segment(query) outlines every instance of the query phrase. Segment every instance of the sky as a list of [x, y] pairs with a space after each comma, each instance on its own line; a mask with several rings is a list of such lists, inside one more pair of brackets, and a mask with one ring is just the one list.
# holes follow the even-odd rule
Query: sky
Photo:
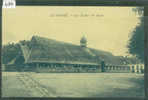
[[101, 50], [108, 51], [115, 55], [119, 56], [123, 56], [127, 55], [128, 50], [126, 46], [133, 30], [139, 22], [138, 14], [137, 14], [131, 10], [135, 7], [108, 7], [86, 6], [65, 6], [67, 7], [61, 6], [16, 6], [16, 8], [3, 8], [2, 11], [2, 43], [5, 44], [13, 42], [17, 42], [21, 40], [30, 40], [33, 35], [36, 35], [53, 39], [66, 42], [72, 43], [78, 45], [80, 44], [80, 38], [84, 35], [87, 39], [87, 47], [95, 48]]

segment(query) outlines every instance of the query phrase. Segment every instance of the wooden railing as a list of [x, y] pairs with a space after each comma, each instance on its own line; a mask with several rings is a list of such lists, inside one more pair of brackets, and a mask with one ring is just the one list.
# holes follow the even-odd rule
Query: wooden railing
[[90, 72], [95, 73], [93, 72], [97, 73], [102, 72], [110, 73], [108, 72], [117, 73], [122, 73], [126, 72], [131, 73], [144, 73], [144, 64], [127, 65], [121, 65], [105, 64], [104, 62], [100, 64], [89, 65], [91, 64], [78, 64], [80, 65], [72, 64], [63, 64], [59, 65], [57, 64], [53, 64], [45, 66], [44, 65], [38, 66], [21, 65], [15, 66], [17, 65], [3, 65], [2, 68], [3, 71], [33, 71], [42, 72], [40, 71], [47, 72], [79, 72], [77, 73], [86, 72]]
[[140, 64], [130, 65], [110, 65], [104, 64], [106, 65], [100, 65], [102, 66], [101, 69], [102, 67], [102, 72], [126, 72], [139, 73], [144, 73], [144, 64]]

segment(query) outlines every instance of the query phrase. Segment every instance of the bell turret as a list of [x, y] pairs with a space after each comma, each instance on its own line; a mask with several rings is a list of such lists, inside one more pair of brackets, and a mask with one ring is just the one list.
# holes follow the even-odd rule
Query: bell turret
[[80, 46], [83, 47], [87, 47], [87, 39], [83, 36], [80, 41]]

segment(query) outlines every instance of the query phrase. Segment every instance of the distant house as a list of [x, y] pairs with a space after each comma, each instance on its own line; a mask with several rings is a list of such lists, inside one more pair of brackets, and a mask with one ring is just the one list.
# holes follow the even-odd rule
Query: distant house
[[106, 63], [113, 64], [121, 64], [121, 60], [120, 62], [119, 59], [111, 54], [111, 53], [87, 47], [87, 39], [84, 37], [82, 37], [80, 41], [80, 45], [76, 45], [69, 43], [58, 41], [51, 39], [46, 38], [37, 36], [33, 36], [31, 40], [30, 41], [30, 47], [26, 46], [28, 45], [20, 44], [20, 46], [22, 51], [22, 55], [24, 59], [24, 61], [21, 60], [21, 63], [19, 63], [19, 59], [15, 59], [15, 63], [24, 65], [27, 69], [36, 68], [40, 70], [44, 68], [49, 69], [55, 68], [58, 69], [64, 69], [71, 70], [76, 68], [77, 69], [81, 70], [86, 68], [87, 69], [92, 68], [96, 69], [103, 59]]

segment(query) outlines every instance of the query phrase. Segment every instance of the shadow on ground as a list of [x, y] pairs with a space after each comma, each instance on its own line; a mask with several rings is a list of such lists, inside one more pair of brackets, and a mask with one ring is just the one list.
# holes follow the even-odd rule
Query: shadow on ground
[[[120, 87], [122, 88], [117, 88], [109, 87], [111, 88], [107, 91], [97, 94], [97, 93], [93, 95], [90, 96], [95, 97], [103, 96], [108, 97], [139, 97], [143, 98], [145, 96], [144, 93], [144, 78], [143, 77], [141, 78], [130, 78], [123, 81], [127, 81], [135, 85], [131, 86], [133, 87], [125, 88]], [[109, 82], [108, 84], [110, 84]]]

